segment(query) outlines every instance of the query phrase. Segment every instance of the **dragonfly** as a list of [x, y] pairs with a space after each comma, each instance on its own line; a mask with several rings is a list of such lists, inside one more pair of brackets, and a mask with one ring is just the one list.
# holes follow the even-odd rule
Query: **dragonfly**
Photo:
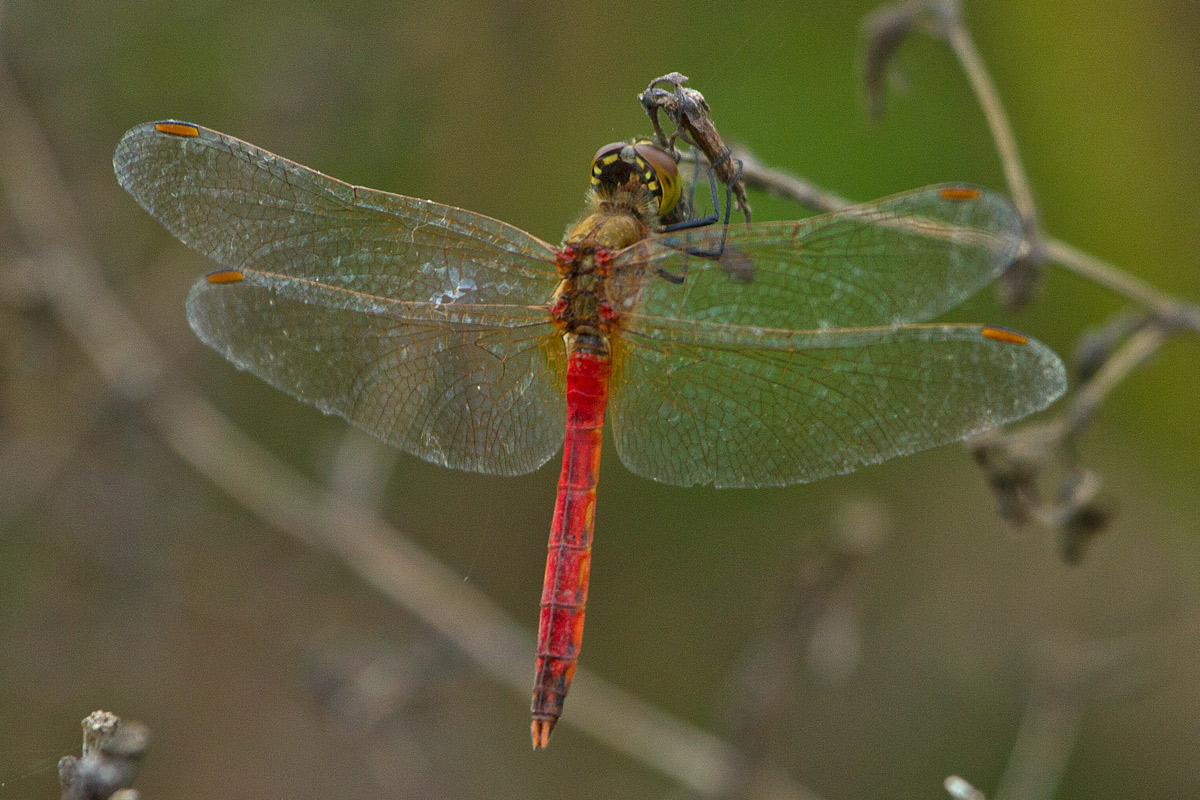
[[985, 286], [1019, 256], [1024, 242], [1019, 214], [1000, 194], [969, 185], [943, 184], [796, 221], [679, 226], [662, 222], [680, 206], [681, 182], [675, 157], [648, 141], [618, 142], [600, 149], [592, 163], [587, 207], [557, 247], [500, 220], [448, 205], [351, 185], [214, 130], [182, 121], [138, 125], [126, 133], [115, 150], [114, 169], [121, 186], [174, 236], [222, 267], [197, 280], [186, 300], [187, 320], [200, 339], [244, 371], [429, 463], [496, 476], [530, 473], [563, 449], [540, 607], [531, 726], [534, 748], [544, 748], [560, 715], [579, 658], [588, 588], [602, 435], [607, 422], [620, 461], [640, 476], [677, 486], [766, 487], [813, 481], [978, 434], [1045, 408], [1066, 390], [1064, 367], [1052, 350], [1025, 335], [994, 325], [927, 322]]

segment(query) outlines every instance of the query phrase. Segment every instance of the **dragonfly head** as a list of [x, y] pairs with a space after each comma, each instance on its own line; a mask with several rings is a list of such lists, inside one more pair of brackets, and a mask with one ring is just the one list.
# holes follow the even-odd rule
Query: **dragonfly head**
[[681, 195], [681, 184], [676, 162], [670, 154], [645, 139], [632, 142], [615, 142], [599, 149], [593, 159], [591, 171], [591, 185], [597, 188], [606, 187], [612, 189], [631, 185], [644, 187], [653, 199], [657, 217], [664, 217], [674, 208]]

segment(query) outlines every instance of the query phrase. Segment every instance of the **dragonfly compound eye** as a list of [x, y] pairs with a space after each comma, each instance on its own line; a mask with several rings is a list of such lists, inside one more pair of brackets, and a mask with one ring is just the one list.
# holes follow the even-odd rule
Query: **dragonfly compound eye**
[[662, 217], [669, 213], [680, 199], [681, 184], [676, 163], [670, 154], [646, 140], [640, 140], [633, 143], [618, 142], [607, 145], [599, 149], [592, 161], [591, 182], [594, 187], [603, 186], [613, 188], [633, 182], [644, 186], [656, 202], [656, 215]]

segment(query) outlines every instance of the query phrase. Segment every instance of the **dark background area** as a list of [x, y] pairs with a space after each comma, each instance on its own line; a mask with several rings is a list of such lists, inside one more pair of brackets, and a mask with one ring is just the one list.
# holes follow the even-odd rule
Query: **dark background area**
[[[110, 285], [192, 386], [277, 457], [318, 482], [347, 469], [384, 482], [373, 495], [393, 525], [533, 631], [558, 461], [529, 476], [502, 479], [452, 472], [362, 441], [357, 433], [234, 369], [188, 331], [182, 303], [191, 281], [214, 266], [173, 240], [120, 189], [111, 172], [112, 150], [124, 130], [144, 121], [176, 117], [213, 127], [347, 181], [478, 210], [555, 242], [580, 209], [590, 157], [601, 144], [650, 131], [635, 95], [654, 77], [678, 69], [707, 97], [721, 131], [763, 159], [850, 197], [864, 200], [947, 179], [1004, 187], [984, 121], [952, 56], [938, 43], [918, 37], [900, 55], [909, 88], [889, 98], [887, 118], [869, 122], [860, 86], [859, 22], [871, 3], [512, 3], [7, 2], [0, 10], [0, 56], [34, 117], [80, 212], [86, 241]], [[996, 516], [994, 498], [963, 447], [950, 446], [814, 485], [751, 492], [668, 488], [628, 474], [610, 449], [603, 463], [584, 666], [667, 713], [724, 737], [736, 731], [735, 691], [747, 657], [806, 571], [826, 563], [844, 518], [869, 515], [888, 535], [839, 588], [785, 679], [768, 727], [747, 744], [824, 798], [942, 796], [941, 779], [954, 772], [991, 791], [1009, 762], [1030, 700], [1049, 671], [1081, 676], [1063, 745], [1073, 749], [1058, 798], [1156, 798], [1200, 795], [1200, 529], [1197, 341], [1182, 337], [1115, 391], [1082, 441], [1082, 460], [1101, 474], [1119, 515], [1076, 567], [1063, 562], [1053, 533], [1037, 525], [1015, 532]], [[98, 707], [147, 723], [155, 737], [139, 786], [147, 797], [669, 797], [679, 790], [670, 778], [563, 723], [547, 753], [529, 753], [527, 702], [327, 555], [307, 549], [247, 511], [166, 447], [135, 406], [114, 398], [50, 309], [15, 290], [33, 250], [12, 221], [17, 198], [0, 188], [0, 574], [0, 798], [52, 796], [55, 759], [78, 748], [78, 720]], [[1194, 138], [1200, 127], [1200, 10], [1190, 2], [968, 3], [969, 20], [1010, 112], [1049, 232], [1173, 294], [1200, 299], [1200, 168]], [[1028, 310], [1012, 314], [987, 290], [954, 315], [1022, 329], [1068, 357], [1082, 332], [1129, 305], [1124, 299], [1052, 266]], [[752, 195], [756, 219], [788, 219], [807, 212], [780, 200]]]

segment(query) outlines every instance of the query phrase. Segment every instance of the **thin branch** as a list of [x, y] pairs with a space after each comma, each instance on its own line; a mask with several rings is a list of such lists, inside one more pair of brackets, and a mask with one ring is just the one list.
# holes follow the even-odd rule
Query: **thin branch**
[[1164, 293], [1133, 275], [1122, 270], [1069, 244], [1053, 238], [1046, 238], [1043, 242], [1044, 253], [1052, 261], [1083, 278], [1089, 280], [1129, 299], [1171, 328], [1180, 328], [1193, 333], [1200, 333], [1200, 305], [1178, 299]]
[[959, 61], [983, 112], [1004, 170], [1008, 187], [1014, 203], [1024, 222], [1027, 234], [1036, 246], [1043, 234], [1040, 217], [1029, 180], [1021, 159], [1013, 130], [998, 93], [965, 22], [959, 0], [940, 0], [937, 4], [942, 24], [943, 35]]
[[[191, 392], [173, 391], [142, 407], [168, 446], [240, 504], [276, 528], [312, 548], [336, 557], [362, 580], [453, 643], [489, 673], [524, 698], [530, 689], [530, 655], [535, 647], [531, 633], [502, 612], [480, 591], [462, 582], [461, 577], [406, 538], [371, 509], [306, 480], [240, 432], [206, 402]], [[597, 676], [581, 670], [575, 675], [580, 690], [563, 722], [583, 730], [604, 743], [704, 794], [717, 793], [737, 756], [730, 746], [657, 710]]]
[[[1033, 519], [1059, 532], [1062, 556], [1070, 563], [1078, 563], [1089, 540], [1106, 527], [1112, 516], [1112, 501], [1102, 493], [1102, 481], [1098, 475], [1078, 463], [1071, 442], [1082, 433], [1103, 401], [1136, 369], [1152, 358], [1170, 336], [1162, 324], [1153, 323], [1140, 328], [1112, 353], [1090, 377], [1076, 388], [1065, 409], [1053, 418], [988, 432], [967, 443], [997, 497], [1000, 516], [1018, 527]], [[1038, 488], [1039, 478], [1053, 467], [1062, 473], [1048, 502]]]
[[1116, 351], [1105, 362], [1090, 379], [1079, 387], [1073, 396], [1068, 410], [1061, 418], [1059, 436], [1066, 437], [1077, 435], [1087, 424], [1098, 407], [1130, 373], [1153, 357], [1169, 337], [1168, 332], [1160, 325], [1151, 325], [1136, 332]]
[[[1035, 646], [1030, 694], [1006, 767], [993, 794], [994, 800], [1050, 800], [1056, 796], [1075, 746], [1083, 713], [1097, 702], [1125, 698], [1146, 684], [1144, 655], [1147, 651], [1144, 632], [1106, 639], [1089, 639], [1067, 630], [1045, 631]], [[1156, 636], [1170, 637], [1176, 626], [1172, 625], [1157, 632]], [[1179, 621], [1186, 626], [1194, 619], [1194, 614]]]
[[[1012, 128], [991, 78], [962, 17], [961, 0], [906, 0], [877, 9], [863, 24], [869, 42], [863, 76], [874, 108], [882, 108], [883, 71], [900, 45], [913, 31], [924, 30], [946, 41], [958, 59], [987, 122], [1029, 241], [1028, 253], [1016, 261], [996, 284], [1002, 298], [1012, 307], [1022, 306], [1031, 294], [1042, 265], [1049, 260], [1138, 304], [1150, 319], [1140, 320], [1127, 314], [1082, 341], [1080, 372], [1088, 378], [1066, 414], [1053, 424], [1026, 423], [984, 436], [971, 446], [997, 494], [1002, 514], [1016, 525], [1035, 517], [1059, 529], [1064, 558], [1077, 562], [1084, 541], [1103, 529], [1111, 515], [1111, 504], [1099, 494], [1100, 478], [1080, 465], [1068, 441], [1083, 428], [1100, 402], [1137, 366], [1150, 359], [1170, 336], [1179, 332], [1200, 333], [1200, 305], [1169, 296], [1145, 282], [1067, 244], [1045, 236]], [[1036, 484], [1045, 467], [1056, 460], [1065, 469], [1052, 506], [1043, 507]], [[777, 176], [761, 176], [787, 187]], [[1115, 345], [1130, 336], [1120, 349]]]
[[[1063, 445], [1079, 434], [1108, 395], [1136, 368], [1151, 359], [1172, 334], [1181, 331], [1200, 334], [1200, 306], [1165, 294], [1146, 282], [1067, 243], [1042, 235], [1040, 256], [1135, 303], [1151, 317], [1148, 324], [1124, 325], [1112, 343], [1106, 343], [1087, 379], [1075, 389], [1066, 411], [1050, 423], [1036, 422], [986, 434], [969, 444], [997, 495], [1001, 515], [1017, 526], [1032, 518], [1059, 529], [1064, 557], [1073, 563], [1080, 559], [1083, 544], [1103, 528], [1111, 517], [1111, 502], [1100, 493], [1100, 477], [1076, 464], [1073, 451]], [[832, 211], [844, 207], [849, 201], [793, 174], [765, 166], [743, 149], [734, 153], [745, 164], [742, 176], [749, 187], [793, 200], [813, 210]], [[998, 146], [1015, 187], [1027, 185], [1003, 110], [994, 97], [994, 88], [970, 40], [957, 40], [980, 91]], [[1045, 507], [1035, 484], [1046, 465], [1059, 458], [1065, 465], [1065, 475], [1049, 507]], [[913, 20], [912, 4], [901, 4], [896, 19]], [[1120, 347], [1113, 347], [1117, 340], [1129, 336]]]
[[[7, 68], [0, 65], [0, 185], [21, 233], [42, 264], [39, 287], [65, 328], [97, 368], [112, 393], [137, 405], [165, 443], [191, 466], [272, 527], [307, 546], [336, 556], [364, 581], [455, 644], [486, 671], [524, 697], [528, 697], [533, 636], [452, 571], [405, 538], [374, 511], [305, 479], [245, 436], [170, 369], [166, 359], [101, 277], [102, 270], [80, 232], [84, 228], [39, 126], [24, 103]], [[700, 794], [722, 795], [740, 759], [733, 746], [672, 716], [592, 674], [578, 670], [571, 712], [563, 722]], [[792, 799], [816, 797], [777, 769], [755, 777], [759, 784]]]
[[1036, 690], [1027, 703], [1005, 771], [994, 794], [995, 800], [1053, 800], [1068, 764], [1077, 738], [1081, 712], [1074, 699], [1050, 696]]
[[382, 508], [386, 497], [387, 483], [398, 461], [399, 451], [388, 447], [381, 442], [356, 428], [347, 427], [330, 459], [328, 473], [323, 480], [338, 494], [356, 499], [359, 503], [372, 508]]
[[819, 211], [833, 211], [851, 205], [852, 201], [789, 172], [768, 167], [749, 151], [735, 144], [731, 157], [742, 162], [741, 180], [749, 187], [779, 197], [792, 200], [807, 208]]
[[1009, 456], [1030, 464], [1046, 461], [1054, 450], [1067, 440], [1079, 435], [1090, 421], [1096, 410], [1111, 393], [1129, 374], [1152, 358], [1169, 336], [1160, 325], [1149, 325], [1135, 332], [1121, 347], [1117, 349], [1091, 377], [1076, 388], [1065, 410], [1052, 419], [1025, 426], [1017, 431], [987, 433], [971, 441], [971, 447], [977, 451], [985, 448], [1006, 447]]

